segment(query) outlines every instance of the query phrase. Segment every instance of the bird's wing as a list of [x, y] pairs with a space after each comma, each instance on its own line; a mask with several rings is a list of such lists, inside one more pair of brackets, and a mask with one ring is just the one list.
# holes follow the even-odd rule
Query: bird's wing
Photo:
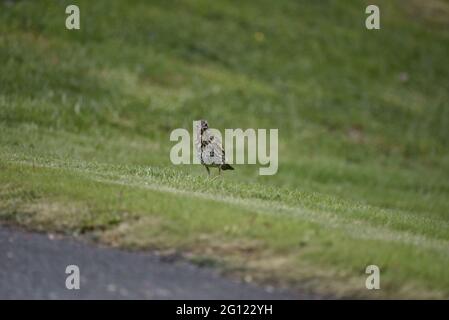
[[[208, 157], [211, 157], [211, 159], [210, 160], [215, 163], [218, 164], [224, 164], [225, 162], [225, 152], [221, 142], [219, 138], [209, 133], [208, 132], [203, 139], [206, 145], [205, 150], [208, 154]], [[210, 154], [211, 151], [213, 151], [213, 158]]]
[[213, 139], [217, 141], [213, 141], [212, 143], [214, 151], [214, 154], [216, 154], [216, 157], [220, 157], [222, 165], [223, 164], [225, 163], [225, 152], [220, 140], [216, 138], [215, 139]]

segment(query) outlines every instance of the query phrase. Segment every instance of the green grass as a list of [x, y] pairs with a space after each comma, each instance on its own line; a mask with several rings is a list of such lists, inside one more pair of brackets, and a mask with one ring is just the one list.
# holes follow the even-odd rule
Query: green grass
[[[449, 298], [449, 63], [449, 1], [375, 1], [381, 8], [381, 31], [367, 31], [364, 26], [366, 2], [332, 1], [240, 1], [238, 6], [230, 1], [127, 1], [22, 1], [0, 2], [0, 220], [38, 230], [90, 235], [100, 242], [115, 246], [173, 252], [202, 265], [212, 265], [236, 277], [325, 294], [356, 297]], [[258, 166], [242, 165], [213, 182], [206, 180], [206, 171], [201, 166], [173, 166], [169, 160], [169, 133], [180, 126], [191, 131], [192, 120], [204, 118], [215, 128], [279, 128], [279, 172], [273, 176], [258, 176]], [[65, 30], [65, 5], [77, 3], [81, 10], [81, 31]], [[377, 264], [381, 271], [381, 290], [375, 292], [364, 289], [366, 265]]]

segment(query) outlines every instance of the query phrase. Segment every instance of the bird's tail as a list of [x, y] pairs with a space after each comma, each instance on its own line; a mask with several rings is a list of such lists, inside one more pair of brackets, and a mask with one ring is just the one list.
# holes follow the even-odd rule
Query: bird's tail
[[224, 170], [234, 170], [234, 169], [231, 165], [227, 164], [223, 164], [222, 166], [221, 164], [221, 169]]
[[221, 165], [221, 170], [233, 170], [235, 169], [228, 164], [226, 163]]

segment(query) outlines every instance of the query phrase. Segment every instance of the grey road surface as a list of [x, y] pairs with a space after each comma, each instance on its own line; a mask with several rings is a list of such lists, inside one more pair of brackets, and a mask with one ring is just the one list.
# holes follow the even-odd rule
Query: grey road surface
[[[235, 281], [221, 276], [215, 271], [207, 268], [201, 268], [182, 261], [166, 262], [154, 253], [134, 252], [99, 246], [69, 237], [54, 237], [44, 234], [28, 232], [0, 225], [0, 299], [300, 299], [309, 297], [291, 293], [286, 291], [269, 289]], [[65, 273], [67, 265], [78, 265], [80, 272], [80, 290], [68, 290], [65, 285], [67, 274]]]

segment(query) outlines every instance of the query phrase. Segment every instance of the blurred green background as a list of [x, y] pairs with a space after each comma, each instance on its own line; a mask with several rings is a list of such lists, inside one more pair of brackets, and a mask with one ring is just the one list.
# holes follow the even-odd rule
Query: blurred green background
[[[248, 273], [251, 279], [338, 295], [363, 296], [374, 294], [364, 289], [364, 266], [373, 263], [385, 270], [385, 288], [374, 296], [448, 297], [449, 289], [449, 2], [445, 0], [417, 1], [264, 1], [23, 1], [0, 0], [0, 218], [37, 229], [79, 233], [94, 232], [102, 242], [121, 246], [179, 250], [195, 262], [217, 265], [237, 276]], [[193, 120], [204, 118], [214, 128], [279, 128], [279, 170], [275, 176], [258, 176], [258, 166], [242, 165], [213, 182], [206, 180], [206, 171], [200, 166], [173, 166], [169, 161], [170, 131], [179, 127], [191, 130]], [[80, 6], [82, 29], [70, 31], [65, 28], [65, 7], [71, 3]], [[381, 30], [365, 29], [365, 7], [377, 3], [381, 12]]]

